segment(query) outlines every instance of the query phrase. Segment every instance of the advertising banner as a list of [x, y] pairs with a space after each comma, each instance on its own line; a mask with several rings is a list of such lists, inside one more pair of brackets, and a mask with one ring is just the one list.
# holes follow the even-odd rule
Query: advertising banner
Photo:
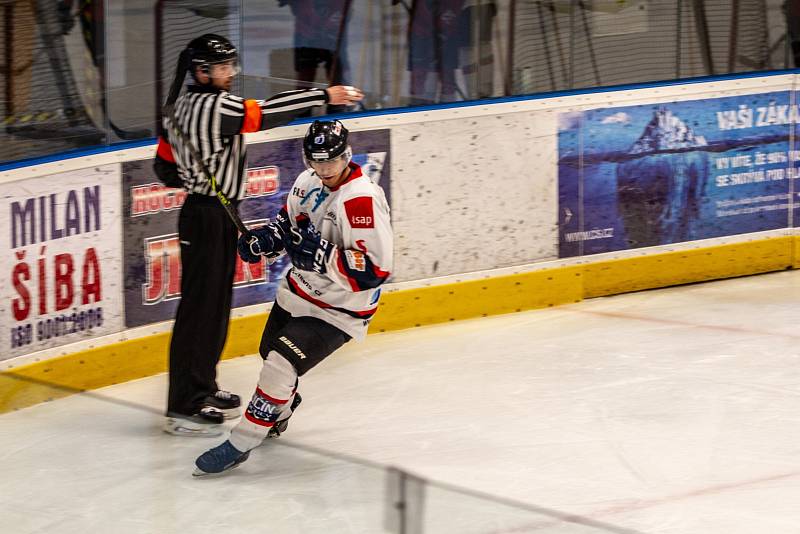
[[0, 209], [7, 228], [0, 241], [3, 250], [2, 325], [0, 360], [122, 330], [121, 279], [121, 257], [120, 174], [119, 165], [115, 164], [14, 182], [5, 187]]
[[[152, 169], [153, 160], [123, 163], [124, 214], [125, 325], [132, 327], [173, 319], [180, 299], [180, 249], [177, 231], [178, 215], [187, 193], [182, 190], [167, 188], [159, 182]], [[297, 176], [304, 170], [300, 138], [249, 145], [248, 150], [247, 197], [239, 204], [239, 214], [248, 227], [262, 226], [280, 210]], [[237, 258], [234, 286], [233, 308], [274, 301], [278, 282], [289, 266], [285, 256], [269, 266], [264, 259], [261, 264], [248, 264]], [[350, 137], [354, 152], [353, 158], [375, 182], [382, 186], [389, 198], [389, 129], [366, 132], [353, 132]]]
[[794, 145], [794, 128], [800, 114], [788, 91], [751, 95], [591, 110], [560, 114], [558, 145], [560, 258], [659, 245], [788, 227], [799, 157]]

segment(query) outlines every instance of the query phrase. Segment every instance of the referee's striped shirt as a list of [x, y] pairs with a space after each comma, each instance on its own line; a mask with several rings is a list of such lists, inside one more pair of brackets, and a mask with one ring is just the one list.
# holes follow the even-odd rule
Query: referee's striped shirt
[[[217, 187], [228, 199], [243, 199], [246, 191], [245, 180], [246, 145], [243, 134], [284, 125], [309, 108], [325, 104], [329, 100], [324, 89], [297, 90], [280, 93], [267, 100], [245, 99], [206, 85], [193, 85], [175, 102], [175, 116], [181, 131], [190, 141], [216, 179]], [[185, 189], [194, 194], [214, 195], [211, 186], [183, 140], [170, 131], [169, 119], [164, 117], [164, 137], [159, 139], [158, 155], [169, 161], [174, 160]]]

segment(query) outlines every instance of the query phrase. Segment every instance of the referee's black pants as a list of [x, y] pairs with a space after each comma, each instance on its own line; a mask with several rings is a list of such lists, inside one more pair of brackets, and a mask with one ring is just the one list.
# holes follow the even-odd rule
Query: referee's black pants
[[168, 414], [192, 415], [199, 410], [205, 397], [217, 392], [216, 369], [226, 338], [230, 314], [238, 232], [216, 197], [190, 194], [181, 209], [178, 223], [181, 254], [181, 300], [177, 311], [170, 344]]

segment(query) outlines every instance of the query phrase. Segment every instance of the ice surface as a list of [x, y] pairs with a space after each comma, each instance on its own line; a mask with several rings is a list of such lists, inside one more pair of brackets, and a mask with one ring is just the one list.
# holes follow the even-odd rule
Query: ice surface
[[[425, 477], [615, 525], [618, 532], [723, 534], [800, 533], [800, 332], [800, 272], [787, 272], [592, 300], [573, 305], [371, 336], [365, 343], [348, 345], [301, 380], [304, 402], [280, 443], [258, 448], [247, 462], [225, 477], [199, 480], [190, 476], [195, 456], [222, 440], [168, 436], [159, 430], [167, 383], [162, 375], [52, 402], [0, 416], [0, 531], [18, 533], [290, 533], [383, 532], [385, 476], [380, 469], [301, 450], [297, 446], [321, 448], [362, 460], [404, 468]], [[502, 505], [429, 488], [425, 532], [594, 532], [542, 516], [534, 517]], [[220, 366], [220, 384], [248, 398], [261, 364], [258, 357], [227, 361]], [[507, 520], [490, 529], [469, 529], [458, 522], [470, 512], [482, 516], [501, 515]]]

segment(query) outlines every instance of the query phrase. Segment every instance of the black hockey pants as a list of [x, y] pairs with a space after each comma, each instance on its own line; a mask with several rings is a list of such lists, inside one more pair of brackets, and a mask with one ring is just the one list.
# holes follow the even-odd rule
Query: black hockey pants
[[168, 413], [190, 415], [198, 411], [205, 396], [214, 394], [217, 390], [216, 369], [226, 338], [231, 306], [233, 281], [236, 256], [237, 230], [216, 197], [189, 194], [178, 219], [182, 272], [181, 285], [181, 299], [177, 312], [170, 343]]

